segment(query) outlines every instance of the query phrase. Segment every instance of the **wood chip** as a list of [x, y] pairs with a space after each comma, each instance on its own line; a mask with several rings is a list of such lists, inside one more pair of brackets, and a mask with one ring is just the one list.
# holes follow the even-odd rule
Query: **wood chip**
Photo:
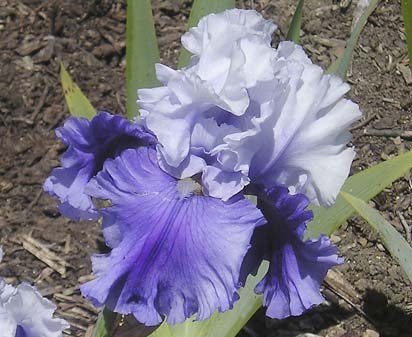
[[96, 315], [98, 314], [100, 310], [94, 307], [91, 303], [86, 300], [85, 300], [78, 302], [78, 306]]
[[64, 252], [66, 254], [70, 253], [71, 249], [72, 249], [71, 244], [71, 236], [72, 235], [68, 234], [65, 239]]
[[55, 287], [49, 287], [42, 289], [40, 289], [40, 292], [43, 297], [48, 297], [46, 296], [52, 295], [58, 292], [62, 291], [63, 287], [64, 286], [59, 285]]
[[76, 286], [68, 288], [65, 288], [62, 292], [63, 295], [68, 296], [75, 294], [73, 293], [79, 290], [79, 285]]
[[76, 315], [81, 316], [89, 320], [93, 319], [92, 318], [92, 314], [91, 316], [90, 312], [78, 307], [73, 307], [68, 311]]
[[41, 242], [28, 235], [23, 235], [21, 239], [23, 246], [23, 248], [29, 252], [41, 261], [60, 274], [64, 279], [66, 276], [66, 265], [67, 265], [66, 261], [58, 256], [50, 250]]
[[402, 64], [398, 64], [397, 67], [400, 72], [402, 75], [407, 85], [408, 85], [412, 84], [412, 73], [411, 68], [407, 66]]
[[90, 274], [89, 275], [85, 275], [78, 278], [78, 282], [81, 284], [86, 283], [86, 282], [91, 281], [95, 279], [95, 276]]
[[406, 130], [386, 129], [376, 129], [370, 128], [364, 130], [363, 135], [369, 136], [392, 137], [397, 138], [395, 137], [400, 137], [404, 139], [411, 140], [412, 138], [412, 131], [410, 130]]
[[380, 335], [379, 333], [373, 330], [368, 329], [363, 333], [362, 337], [379, 337]]
[[84, 325], [79, 323], [72, 320], [70, 319], [78, 319], [78, 317], [73, 317], [73, 315], [65, 313], [60, 313], [60, 317], [61, 316], [68, 321], [69, 321], [70, 326], [85, 331], [87, 331], [87, 327]]
[[42, 270], [42, 271], [37, 277], [35, 280], [36, 285], [37, 284], [41, 282], [45, 279], [49, 278], [54, 272], [53, 268], [47, 267]]
[[94, 325], [90, 325], [87, 329], [84, 335], [84, 337], [91, 337], [93, 333], [94, 329]]
[[52, 296], [57, 300], [63, 302], [75, 303], [77, 299], [76, 296], [70, 296], [64, 295], [60, 293], [57, 293]]
[[349, 297], [351, 301], [356, 303], [359, 302], [361, 297], [352, 285], [346, 280], [344, 276], [340, 271], [335, 269], [330, 269], [332, 270], [329, 270], [325, 279], [325, 282], [330, 286], [335, 289], [339, 290], [339, 292], [343, 293], [348, 297]]

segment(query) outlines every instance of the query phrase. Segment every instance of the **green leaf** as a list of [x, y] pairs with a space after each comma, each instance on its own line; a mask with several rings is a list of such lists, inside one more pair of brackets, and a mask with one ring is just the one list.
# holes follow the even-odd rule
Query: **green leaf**
[[[188, 29], [197, 25], [200, 19], [205, 16], [211, 13], [218, 13], [223, 11], [227, 9], [235, 8], [235, 0], [194, 0], [188, 22]], [[181, 68], [187, 65], [190, 59], [191, 55], [187, 50], [181, 47], [178, 64], [179, 68]]]
[[224, 313], [215, 313], [207, 321], [195, 322], [188, 320], [181, 324], [171, 326], [164, 323], [149, 337], [231, 337], [235, 337], [242, 328], [262, 304], [262, 297], [254, 293], [254, 289], [256, 285], [264, 276], [268, 268], [268, 262], [263, 262], [256, 276], [249, 276], [244, 288], [239, 291], [240, 295], [239, 301], [235, 303], [234, 308]]
[[287, 34], [287, 39], [296, 43], [299, 43], [300, 37], [300, 33], [302, 18], [302, 12], [304, 1], [305, 0], [299, 0], [291, 23]]
[[160, 85], [155, 76], [155, 63], [159, 62], [159, 52], [156, 38], [153, 18], [150, 0], [127, 0], [127, 7], [126, 45], [126, 83], [127, 105], [127, 115], [130, 120], [139, 114], [137, 102], [137, 90], [141, 88], [150, 88]]
[[336, 60], [330, 67], [327, 72], [335, 74], [346, 80], [347, 72], [349, 68], [353, 52], [356, 46], [361, 33], [363, 29], [366, 24], [368, 18], [373, 12], [377, 6], [380, 0], [371, 0], [368, 6], [357, 22], [346, 45], [343, 55]]
[[380, 235], [383, 242], [390, 253], [398, 261], [412, 283], [412, 248], [408, 243], [396, 229], [376, 210], [363, 201], [347, 193], [342, 192], [341, 195], [357, 212], [360, 216], [370, 224]]
[[64, 95], [68, 109], [71, 115], [79, 117], [84, 117], [90, 119], [96, 114], [96, 111], [77, 85], [73, 82], [69, 74], [62, 63], [60, 65], [60, 73], [61, 83]]
[[110, 333], [113, 328], [116, 318], [117, 315], [106, 308], [105, 308], [99, 313], [98, 318], [93, 331], [92, 337], [110, 337]]
[[402, 8], [403, 20], [404, 22], [407, 41], [407, 45], [409, 58], [409, 63], [412, 70], [412, 1], [410, 0], [401, 0]]
[[[412, 150], [406, 153], [369, 168], [350, 177], [342, 187], [342, 191], [350, 194], [364, 201], [367, 201], [374, 197], [386, 187], [405, 174], [408, 170], [412, 168]], [[314, 213], [314, 221], [308, 224], [308, 228], [307, 237], [315, 238], [322, 234], [330, 235], [350, 217], [354, 212], [353, 208], [340, 194], [335, 204], [331, 208], [326, 208], [315, 206], [310, 206]]]

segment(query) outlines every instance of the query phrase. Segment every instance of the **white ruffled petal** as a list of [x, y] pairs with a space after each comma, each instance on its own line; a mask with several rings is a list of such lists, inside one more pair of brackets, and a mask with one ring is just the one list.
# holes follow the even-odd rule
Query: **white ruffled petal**
[[16, 323], [6, 310], [0, 306], [0, 319], [1, 337], [15, 337], [16, 333], [16, 329], [17, 327]]
[[219, 14], [212, 14], [204, 18], [182, 38], [184, 46], [195, 55], [187, 68], [175, 71], [163, 66], [157, 66], [158, 77], [166, 86], [162, 88], [148, 89], [154, 92], [142, 91], [140, 104], [144, 110], [143, 123], [158, 137], [161, 166], [171, 174], [181, 177], [203, 172], [204, 191], [210, 195], [226, 200], [250, 183], [270, 187], [274, 184], [285, 184], [292, 193], [304, 193], [315, 203], [327, 206], [333, 203], [348, 174], [355, 151], [346, 146], [351, 137], [349, 128], [361, 115], [357, 105], [343, 98], [349, 89], [348, 85], [336, 76], [326, 75], [322, 69], [311, 62], [302, 47], [288, 41], [280, 43], [277, 49], [270, 47], [271, 35], [276, 28], [254, 11], [230, 10]]
[[196, 55], [200, 55], [204, 53], [206, 49], [216, 49], [219, 45], [223, 50], [225, 45], [227, 46], [244, 36], [254, 35], [260, 37], [264, 43], [270, 44], [272, 33], [276, 30], [277, 26], [270, 21], [265, 19], [255, 11], [251, 10], [231, 9], [218, 14], [213, 14], [206, 16], [200, 20], [198, 26], [192, 28], [182, 36], [182, 44], [186, 49]]
[[[3, 330], [3, 323], [10, 331], [14, 331], [10, 337], [15, 337], [16, 329], [22, 329], [27, 337], [61, 337], [63, 330], [69, 328], [68, 323], [64, 320], [52, 317], [57, 307], [52, 302], [42, 297], [40, 293], [33, 287], [26, 283], [22, 283], [16, 288], [3, 284], [0, 288], [2, 302], [0, 306], [0, 323]], [[7, 334], [5, 336], [9, 337]]]

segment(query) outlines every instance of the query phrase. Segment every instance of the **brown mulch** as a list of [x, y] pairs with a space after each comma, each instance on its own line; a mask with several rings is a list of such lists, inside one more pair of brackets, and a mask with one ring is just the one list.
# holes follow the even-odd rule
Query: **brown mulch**
[[[125, 70], [125, 2], [118, 0], [72, 0], [52, 1], [30, 0], [0, 0], [0, 243], [6, 254], [0, 269], [0, 275], [15, 285], [23, 280], [35, 283], [42, 293], [57, 304], [59, 315], [70, 321], [71, 329], [67, 332], [71, 337], [88, 335], [98, 313], [80, 294], [78, 285], [90, 279], [90, 254], [104, 247], [97, 223], [72, 222], [58, 214], [55, 200], [42, 192], [42, 184], [65, 147], [55, 139], [54, 130], [68, 116], [59, 82], [59, 64], [63, 61], [75, 80], [96, 108], [122, 114], [125, 106], [124, 76]], [[338, 275], [325, 286], [326, 304], [312, 310], [303, 316], [280, 321], [268, 321], [260, 310], [238, 336], [253, 336], [294, 337], [304, 333], [333, 337], [362, 337], [369, 336], [406, 337], [412, 336], [412, 293], [409, 282], [396, 262], [390, 257], [377, 236], [365, 223], [356, 218], [343, 226], [333, 237], [347, 263], [338, 268]], [[412, 131], [412, 83], [408, 81], [407, 56], [399, 0], [382, 1], [370, 19], [356, 50], [348, 81], [352, 86], [350, 97], [360, 105], [364, 115], [364, 121], [354, 131], [354, 144], [359, 152], [354, 162], [353, 173], [411, 149], [412, 142], [403, 137], [367, 136], [364, 129]], [[302, 43], [314, 62], [326, 67], [339, 55], [349, 34], [356, 2], [323, 0], [306, 0], [302, 30]], [[153, 4], [162, 62], [172, 66], [176, 65], [180, 39], [189, 12], [190, 0], [155, 0]], [[406, 237], [405, 222], [410, 225], [412, 217], [411, 179], [408, 175], [395, 183], [373, 200], [375, 206]], [[294, 8], [294, 3], [286, 0], [239, 1], [239, 7], [255, 8], [280, 25], [274, 40], [284, 39]]]

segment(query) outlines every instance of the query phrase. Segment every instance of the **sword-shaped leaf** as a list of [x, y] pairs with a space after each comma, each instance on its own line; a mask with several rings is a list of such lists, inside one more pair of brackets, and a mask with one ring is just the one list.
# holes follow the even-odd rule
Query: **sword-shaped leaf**
[[90, 120], [96, 113], [96, 111], [85, 95], [84, 95], [79, 87], [74, 83], [69, 74], [61, 62], [60, 69], [60, 73], [61, 83], [64, 95], [68, 109], [71, 115], [78, 117], [84, 117]]

